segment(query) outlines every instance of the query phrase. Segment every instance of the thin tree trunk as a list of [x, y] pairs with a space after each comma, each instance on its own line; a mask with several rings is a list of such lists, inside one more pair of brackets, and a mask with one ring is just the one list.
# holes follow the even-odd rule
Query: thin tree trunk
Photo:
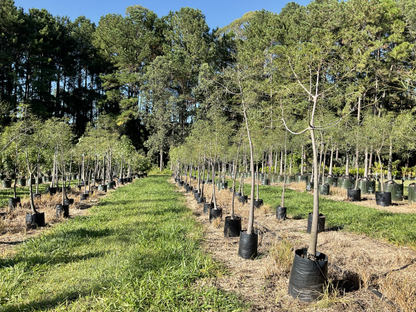
[[285, 132], [285, 144], [284, 151], [285, 155], [284, 164], [284, 175], [282, 191], [281, 202], [281, 206], [283, 209], [284, 205], [285, 194], [286, 182], [286, 173], [287, 155], [287, 129]]
[[215, 203], [214, 204], [214, 209], [217, 209], [216, 195], [215, 192], [215, 161], [213, 161], [212, 164], [212, 179], [213, 183], [212, 181], [213, 188], [211, 202]]
[[304, 147], [302, 144], [301, 157], [301, 176], [305, 175], [304, 174]]
[[365, 153], [364, 168], [364, 177], [367, 178], [368, 178], [368, 147], [365, 148]]
[[392, 140], [390, 140], [389, 151], [388, 169], [388, 174], [387, 178], [388, 180], [392, 180], [393, 176], [392, 178]]
[[345, 174], [347, 176], [349, 176], [349, 155], [347, 150], [346, 153], [346, 159]]
[[333, 145], [331, 148], [330, 160], [329, 171], [329, 175], [332, 175], [333, 163]]
[[275, 155], [275, 160], [274, 173], [277, 173], [277, 169], [278, 159], [278, 150], [276, 150]]
[[163, 149], [160, 149], [160, 169], [159, 167], [160, 173], [163, 169]]
[[[235, 191], [235, 185], [236, 179], [237, 167], [235, 167], [234, 172], [233, 178], [232, 193], [231, 211], [231, 218], [233, 221], [235, 217], [234, 212]], [[237, 154], [235, 162], [238, 163], [240, 148], [241, 144], [242, 136], [240, 136], [240, 139], [237, 151]]]

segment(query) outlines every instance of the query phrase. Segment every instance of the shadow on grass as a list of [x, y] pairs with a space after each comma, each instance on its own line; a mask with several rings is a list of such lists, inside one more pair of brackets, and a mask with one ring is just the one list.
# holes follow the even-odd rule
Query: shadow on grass
[[90, 253], [74, 255], [69, 255], [66, 253], [55, 254], [51, 253], [45, 256], [45, 254], [22, 258], [12, 259], [0, 260], [0, 268], [9, 266], [13, 266], [17, 264], [22, 262], [26, 263], [29, 267], [41, 265], [46, 264], [50, 265], [65, 264], [74, 263], [79, 261], [83, 261], [87, 259], [100, 257], [106, 254], [105, 252], [98, 252], [94, 253]]
[[93, 293], [97, 293], [100, 289], [102, 285], [94, 285], [96, 286], [88, 290], [80, 291], [72, 291], [62, 292], [58, 294], [51, 298], [33, 301], [29, 303], [25, 304], [19, 304], [7, 306], [8, 305], [1, 305], [0, 311], [5, 312], [36, 311], [40, 311], [49, 310], [54, 308], [64, 303], [68, 304], [69, 303], [77, 300], [81, 297], [85, 297], [90, 295]]
[[336, 225], [325, 229], [325, 231], [340, 231], [344, 229], [344, 225]]

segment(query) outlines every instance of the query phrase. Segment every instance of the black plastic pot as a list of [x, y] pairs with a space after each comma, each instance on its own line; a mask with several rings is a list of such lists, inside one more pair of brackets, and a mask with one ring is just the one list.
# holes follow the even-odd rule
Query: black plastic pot
[[319, 192], [319, 194], [324, 195], [329, 195], [330, 188], [329, 184], [325, 183], [326, 184], [320, 185], [318, 186]]
[[88, 199], [89, 195], [88, 193], [83, 193], [85, 194], [81, 194], [80, 197], [80, 201], [82, 201]]
[[246, 204], [248, 200], [248, 196], [247, 195], [243, 195], [239, 197], [239, 201], [244, 204], [245, 202]]
[[254, 207], [256, 208], [260, 208], [263, 204], [263, 200], [261, 199], [257, 200], [254, 200]]
[[286, 184], [290, 184], [294, 182], [295, 178], [294, 176], [287, 176], [286, 179]]
[[63, 216], [64, 218], [68, 218], [69, 216], [69, 205], [63, 204], [65, 205], [59, 204], [57, 205], [56, 206], [56, 215], [58, 218]]
[[269, 179], [265, 178], [261, 180], [261, 184], [267, 186], [271, 183], [270, 182]]
[[358, 181], [358, 188], [361, 189], [361, 194], [374, 194], [375, 190], [375, 181], [367, 178], [363, 178]]
[[391, 199], [391, 193], [389, 192], [376, 192], [375, 195], [376, 200], [376, 204], [385, 207], [390, 206], [392, 202]]
[[329, 184], [330, 186], [337, 187], [338, 183], [338, 177], [332, 176], [333, 175], [329, 175], [325, 178], [325, 182]]
[[278, 206], [276, 210], [276, 216], [277, 220], [285, 220], [286, 218], [287, 209], [286, 207], [282, 207]]
[[314, 183], [310, 181], [307, 180], [306, 183], [306, 191], [310, 192], [311, 190], [312, 192], [313, 188]]
[[64, 205], [68, 205], [68, 206], [73, 204], [74, 203], [74, 199], [72, 198], [65, 198], [63, 201]]
[[15, 208], [16, 208], [17, 204], [21, 203], [20, 202], [20, 197], [15, 197], [17, 198], [9, 198], [8, 203], [8, 207], [10, 212], [11, 211]]
[[352, 188], [354, 184], [354, 179], [352, 177], [348, 176], [344, 176], [343, 178], [342, 176], [341, 183], [340, 187], [346, 189]]
[[231, 219], [231, 216], [227, 216], [226, 218], [225, 216], [224, 229], [224, 237], [237, 237], [240, 235], [241, 229], [241, 218], [237, 216], [234, 217], [234, 219]]
[[106, 186], [107, 186], [107, 190], [114, 189], [114, 186], [112, 182], [108, 182]]
[[354, 201], [361, 201], [361, 191], [358, 187], [358, 189], [351, 188], [347, 190], [347, 196], [349, 200]]
[[241, 231], [240, 234], [239, 244], [238, 255], [243, 258], [246, 259], [254, 259], [257, 255], [258, 238], [258, 234], [256, 233], [248, 234], [244, 231]]
[[235, 196], [238, 197], [242, 196], [241, 195], [241, 193], [237, 192], [235, 192]]
[[11, 186], [11, 180], [2, 180], [2, 188], [10, 188]]
[[29, 226], [45, 226], [45, 216], [43, 212], [42, 213], [32, 214], [26, 214], [26, 225]]
[[17, 184], [18, 184], [23, 187], [27, 185], [26, 184], [27, 180], [25, 178], [21, 178], [17, 180]]
[[399, 184], [395, 182], [392, 180], [391, 180], [384, 183], [384, 191], [386, 192], [390, 192], [392, 201], [402, 201], [403, 199], [403, 184]]
[[206, 201], [206, 197], [201, 197], [203, 198], [199, 197], [198, 196], [197, 203], [199, 204], [204, 203]]
[[416, 185], [415, 183], [411, 183], [410, 185], [409, 183], [408, 190], [408, 201], [409, 203], [414, 202], [416, 201]]
[[296, 250], [289, 281], [289, 286], [288, 291], [291, 296], [305, 302], [311, 302], [315, 300], [323, 293], [326, 281], [326, 278], [328, 270], [328, 258], [325, 254], [317, 252], [315, 261], [311, 260], [307, 258], [307, 248]]
[[55, 187], [49, 187], [49, 194], [52, 195], [56, 194], [57, 192], [57, 188]]
[[[320, 213], [319, 215], [318, 222], [318, 233], [323, 232], [325, 229], [325, 222], [326, 216]], [[311, 233], [313, 214], [311, 213], [310, 212], [308, 216], [307, 233], [311, 234], [309, 233]]]
[[98, 190], [103, 192], [107, 192], [107, 185], [103, 184], [99, 184], [98, 186]]
[[209, 213], [209, 217], [210, 223], [213, 219], [220, 218], [222, 217], [222, 208], [219, 208], [215, 209], [210, 209]]
[[210, 209], [214, 207], [214, 205], [209, 203], [204, 203], [203, 209], [203, 213], [206, 214], [208, 214], [210, 210]]

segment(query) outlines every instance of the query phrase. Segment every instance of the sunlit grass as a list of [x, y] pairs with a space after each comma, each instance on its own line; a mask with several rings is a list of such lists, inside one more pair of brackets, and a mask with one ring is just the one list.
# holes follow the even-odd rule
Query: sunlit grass
[[191, 211], [186, 208], [181, 194], [174, 192], [174, 187], [167, 182], [166, 175], [137, 180], [132, 184], [118, 189], [102, 199], [98, 206], [93, 208], [90, 215], [76, 218], [56, 226], [48, 234], [29, 241], [11, 258], [0, 260], [0, 303], [4, 311], [41, 310], [96, 311], [237, 311], [244, 307], [236, 296], [210, 287], [197, 287], [195, 281], [201, 278], [215, 276], [216, 272], [221, 272], [219, 265], [201, 251], [200, 242], [203, 236], [202, 229], [192, 217]]

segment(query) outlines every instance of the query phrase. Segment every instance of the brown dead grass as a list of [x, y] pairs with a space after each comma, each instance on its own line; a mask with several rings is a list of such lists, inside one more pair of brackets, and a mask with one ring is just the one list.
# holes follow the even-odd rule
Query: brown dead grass
[[[270, 207], [255, 210], [255, 229], [259, 235], [258, 257], [254, 261], [241, 259], [237, 254], [239, 238], [224, 238], [222, 222], [220, 227], [213, 226], [209, 223], [208, 216], [203, 214], [202, 205], [198, 205], [191, 194], [185, 194], [187, 206], [192, 209], [197, 220], [203, 224], [206, 232], [203, 246], [214, 258], [222, 263], [229, 273], [215, 278], [199, 281], [199, 286], [208, 285], [235, 292], [251, 305], [250, 311], [416, 311], [415, 295], [416, 283], [416, 252], [409, 248], [396, 246], [360, 235], [339, 231], [326, 231], [318, 235], [318, 250], [328, 255], [330, 265], [328, 275], [331, 285], [319, 301], [311, 304], [302, 303], [286, 294], [290, 275], [289, 268], [294, 255], [292, 250], [307, 246], [309, 239], [306, 229], [307, 221], [290, 219], [283, 221], [277, 221], [273, 211]], [[218, 204], [223, 210], [223, 218], [229, 214], [232, 194], [229, 190], [217, 191]], [[249, 204], [243, 205], [236, 201], [235, 208], [236, 214], [242, 217], [243, 230], [247, 222]], [[208, 200], [211, 195], [212, 185], [205, 185], [205, 192]], [[372, 289], [378, 290], [385, 298], [381, 299], [373, 293]], [[290, 188], [299, 184], [304, 188], [304, 183], [293, 183]], [[179, 192], [184, 193], [184, 189], [179, 187]], [[286, 255], [290, 248], [290, 256]]]
[[[37, 211], [45, 213], [45, 227], [33, 228], [27, 227], [25, 220], [26, 213], [30, 213], [30, 203], [28, 197], [21, 200], [21, 204], [17, 206], [13, 211], [7, 212], [7, 207], [0, 208], [0, 259], [14, 252], [16, 246], [28, 239], [37, 236], [51, 228], [56, 224], [65, 220], [63, 217], [56, 217], [56, 205], [61, 203], [62, 197], [62, 193], [58, 193], [52, 196], [48, 194], [42, 194], [40, 199], [38, 198], [34, 200]], [[74, 198], [74, 204], [69, 206], [69, 219], [73, 218], [80, 215], [84, 215], [88, 214], [88, 208], [98, 204], [100, 198], [107, 193], [95, 190], [93, 194], [89, 196], [88, 200], [80, 202], [80, 194], [84, 191], [79, 191], [74, 187], [67, 194], [68, 198]]]

